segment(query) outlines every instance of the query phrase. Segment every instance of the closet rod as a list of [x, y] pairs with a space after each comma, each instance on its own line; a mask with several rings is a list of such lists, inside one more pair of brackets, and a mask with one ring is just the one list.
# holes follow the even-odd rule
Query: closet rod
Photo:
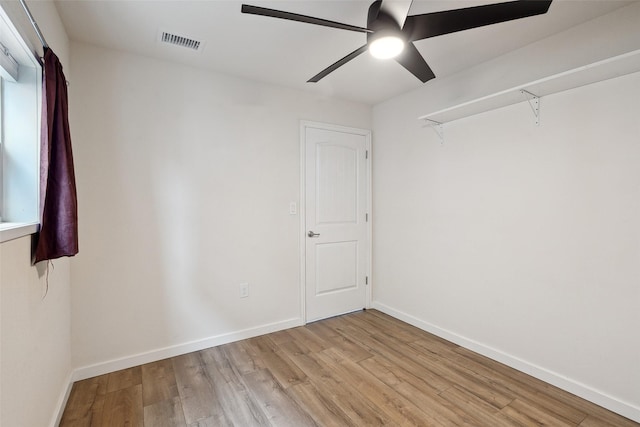
[[38, 25], [30, 11], [25, 1], [26, 0], [19, 0], [19, 1], [28, 17], [41, 43], [43, 48], [47, 48], [49, 47]]

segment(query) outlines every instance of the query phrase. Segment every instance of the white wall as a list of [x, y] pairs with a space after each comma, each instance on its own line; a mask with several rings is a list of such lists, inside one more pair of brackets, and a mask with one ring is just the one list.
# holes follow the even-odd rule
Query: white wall
[[49, 271], [47, 287], [46, 273], [40, 275], [37, 269], [31, 266], [31, 238], [25, 237], [0, 244], [0, 296], [1, 330], [0, 351], [1, 355], [0, 378], [2, 390], [0, 405], [1, 412], [0, 425], [22, 427], [54, 425], [61, 405], [67, 392], [71, 376], [69, 260], [55, 260]]
[[[53, 262], [48, 275], [48, 293], [46, 274], [31, 265], [31, 237], [26, 237], [0, 244], [0, 425], [22, 427], [54, 425], [58, 416], [58, 411], [67, 393], [71, 374], [70, 315], [70, 271], [68, 259], [57, 260]], [[68, 76], [68, 40], [53, 2], [46, 1], [30, 4], [31, 9], [50, 45], [59, 57]], [[7, 12], [28, 37], [32, 35], [24, 14], [17, 2], [2, 2]]]
[[[299, 217], [288, 215], [289, 201], [299, 201], [299, 121], [303, 119], [364, 128], [371, 128], [370, 106], [313, 97], [307, 94], [88, 45], [72, 43], [71, 103], [80, 209], [80, 253], [72, 262], [73, 302], [73, 359], [81, 377], [134, 363], [301, 323], [299, 276]], [[239, 283], [250, 283], [250, 297], [239, 299]]]
[[[374, 107], [374, 306], [410, 322], [560, 386], [640, 421], [640, 336], [637, 331], [640, 320], [640, 144], [640, 72], [542, 98], [541, 126], [535, 127], [530, 107], [523, 103], [446, 124], [444, 146], [432, 130], [421, 127], [417, 117], [446, 106], [446, 93], [430, 99], [428, 87]], [[498, 60], [491, 69], [484, 66], [466, 73], [464, 83], [475, 70], [478, 78], [503, 90], [517, 82], [518, 75]], [[550, 55], [561, 54], [560, 39], [544, 41]], [[521, 51], [522, 63], [540, 49], [535, 45]], [[464, 87], [461, 75], [449, 79], [450, 90]], [[638, 29], [627, 29], [638, 49]], [[637, 7], [625, 11], [637, 13]]]

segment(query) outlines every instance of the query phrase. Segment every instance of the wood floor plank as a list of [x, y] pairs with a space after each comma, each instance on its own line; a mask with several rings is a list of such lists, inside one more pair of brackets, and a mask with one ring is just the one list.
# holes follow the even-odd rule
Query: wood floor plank
[[395, 365], [400, 367], [414, 376], [420, 378], [432, 388], [437, 391], [443, 391], [451, 386], [451, 382], [426, 369], [421, 365], [406, 355], [404, 349], [394, 344], [390, 346], [383, 343], [375, 336], [358, 327], [347, 325], [342, 328], [343, 333], [350, 336], [354, 340], [369, 349], [372, 354], [376, 354], [387, 360], [389, 365]]
[[330, 344], [331, 346], [339, 349], [351, 360], [356, 362], [372, 356], [372, 354], [364, 347], [356, 343], [348, 337], [329, 326], [332, 319], [327, 319], [326, 321], [313, 323], [308, 325], [308, 329]]
[[174, 426], [178, 427], [243, 426], [447, 426], [502, 427], [527, 426], [640, 427], [637, 423], [525, 374], [374, 310], [367, 310], [317, 322], [308, 325], [236, 342], [112, 373], [74, 383], [59, 427]]
[[104, 411], [105, 395], [96, 396], [96, 400], [89, 412], [82, 417], [72, 417], [64, 416], [61, 421], [61, 426], [70, 427], [106, 427], [103, 423], [102, 418]]
[[244, 376], [245, 383], [249, 386], [249, 389], [266, 415], [271, 425], [284, 427], [289, 426], [294, 427], [317, 426], [314, 420], [291, 399], [287, 395], [284, 390], [267, 369], [261, 369], [245, 375]]
[[308, 327], [298, 327], [287, 330], [287, 333], [292, 337], [294, 342], [300, 342], [304, 344], [306, 348], [308, 348], [310, 352], [318, 352], [330, 347], [331, 344], [312, 332]]
[[[438, 343], [434, 346], [430, 346], [428, 342], [420, 340], [408, 344], [408, 346], [418, 350], [424, 350], [424, 356], [421, 360], [427, 359], [426, 366], [440, 375], [444, 376], [456, 386], [462, 388], [488, 403], [499, 409], [507, 405], [515, 399], [517, 395], [507, 388], [496, 386], [491, 377], [487, 377], [477, 372], [468, 366], [459, 363], [460, 355], [452, 351], [452, 346], [441, 347]], [[425, 345], [431, 349], [426, 350]]]
[[[448, 379], [451, 383], [464, 388], [478, 397], [498, 408], [502, 408], [510, 403], [517, 397], [534, 402], [557, 414], [560, 419], [576, 423], [584, 419], [584, 413], [555, 400], [531, 391], [526, 392], [514, 382], [515, 387], [499, 387], [495, 376], [486, 377], [472, 369], [460, 369], [460, 366], [468, 366], [464, 363], [450, 363], [451, 358], [460, 358], [459, 354], [455, 351], [456, 345], [440, 345], [437, 352], [409, 351], [408, 356], [427, 369], [440, 377]], [[379, 339], [389, 347], [397, 346], [401, 344], [394, 336], [382, 335]], [[409, 348], [418, 349], [423, 348], [414, 342], [406, 344]], [[517, 379], [531, 378], [523, 374]], [[419, 340], [420, 344], [425, 340]]]
[[445, 340], [438, 339], [434, 336], [429, 336], [431, 337], [418, 339], [407, 344], [408, 345], [419, 350], [436, 355], [442, 357], [455, 357], [460, 355], [455, 351], [459, 346], [453, 344], [449, 342], [442, 342]]
[[240, 374], [244, 374], [252, 372], [256, 370], [265, 368], [261, 363], [261, 359], [255, 359], [250, 353], [251, 349], [244, 340], [220, 346], [227, 353], [229, 358], [233, 363], [233, 369], [237, 370]]
[[321, 395], [327, 397], [333, 405], [337, 406], [351, 421], [357, 425], [375, 426], [380, 425], [388, 425], [390, 421], [379, 408], [374, 405], [364, 397], [362, 391], [357, 389], [354, 385], [347, 382], [337, 374], [333, 368], [333, 364], [326, 365], [313, 356], [315, 353], [306, 348], [303, 342], [292, 342], [282, 346], [283, 351], [306, 373], [313, 386], [317, 388]]
[[149, 405], [144, 405], [144, 425], [156, 427], [186, 427], [186, 423], [180, 398], [177, 395], [176, 397], [164, 400], [156, 401]]
[[326, 427], [330, 427], [357, 426], [358, 424], [351, 420], [347, 414], [337, 405], [330, 395], [324, 393], [310, 381], [298, 384], [292, 386], [286, 390], [287, 394], [297, 403], [300, 408], [310, 415], [312, 419], [320, 425]]
[[[331, 348], [317, 354], [313, 355], [326, 364], [332, 366], [335, 374], [345, 381], [353, 385], [360, 390], [366, 390], [365, 398], [369, 400], [372, 404], [381, 409], [390, 420], [393, 425], [419, 425], [427, 420], [430, 415], [421, 410], [410, 401], [403, 398], [395, 389], [388, 387], [381, 381], [374, 376], [368, 375], [366, 370], [336, 349]], [[462, 422], [456, 425], [467, 425]], [[437, 425], [434, 420], [431, 425]], [[453, 414], [448, 414], [453, 418]]]
[[185, 355], [172, 358], [172, 361], [179, 393], [182, 403], [186, 423], [189, 425], [205, 418], [213, 418], [221, 424], [227, 423], [223, 410], [214, 392], [211, 381], [203, 364], [202, 358], [199, 353], [190, 353]]
[[216, 418], [212, 417], [208, 417], [208, 418], [201, 419], [193, 423], [188, 425], [188, 427], [219, 427], [220, 424], [218, 424], [219, 420]]
[[429, 387], [423, 382], [411, 374], [404, 371], [399, 367], [386, 364], [384, 359], [375, 356], [358, 363], [365, 369], [384, 383], [391, 389], [395, 391], [406, 400], [422, 410], [424, 414], [421, 422], [425, 425], [449, 426], [462, 425], [466, 425], [466, 421], [456, 415], [454, 410], [451, 410], [452, 405], [446, 405], [436, 390]]
[[110, 393], [122, 389], [141, 384], [142, 382], [142, 373], [141, 366], [137, 366], [135, 367], [118, 371], [108, 374], [108, 378], [107, 393]]
[[[446, 351], [446, 356], [434, 352], [432, 357], [438, 364], [451, 370], [451, 378], [457, 378], [456, 384], [464, 386], [468, 390], [489, 401], [495, 397], [501, 398], [495, 405], [500, 408], [515, 398], [541, 406], [554, 413], [561, 419], [574, 423], [579, 422], [585, 418], [585, 413], [577, 408], [550, 397], [538, 391], [550, 391], [556, 388], [529, 376], [471, 351], [459, 347], [453, 352]], [[408, 344], [413, 347], [421, 348], [422, 344], [418, 341]], [[472, 379], [471, 383], [461, 381], [461, 377], [468, 377]]]
[[512, 425], [503, 414], [500, 413], [498, 408], [490, 404], [483, 399], [461, 387], [455, 386], [440, 393], [440, 396], [455, 405], [459, 410], [463, 411], [470, 417], [476, 420], [476, 425], [490, 426], [495, 427], [509, 427]]
[[[210, 348], [200, 352], [206, 369], [210, 378], [215, 394], [230, 425], [243, 426], [260, 426], [269, 424], [265, 415], [249, 391], [241, 375], [235, 370], [231, 368], [232, 364], [228, 359], [226, 353], [219, 348]], [[213, 422], [213, 418], [209, 418], [207, 422]]]
[[73, 386], [62, 418], [61, 425], [77, 427], [94, 426], [100, 426], [108, 380], [108, 375], [100, 376], [76, 382]]
[[101, 425], [106, 426], [119, 426], [144, 427], [144, 414], [142, 400], [142, 385], [138, 384], [127, 388], [120, 388], [115, 391], [106, 394], [102, 416]]
[[146, 364], [141, 366], [143, 389], [143, 402], [144, 406], [152, 405], [157, 402], [167, 401], [179, 396], [178, 389], [171, 359], [165, 359], [163, 360]]
[[224, 378], [226, 382], [237, 382], [243, 373], [253, 372], [255, 368], [252, 363], [245, 358], [246, 352], [242, 347], [232, 345], [234, 343], [203, 350], [201, 354], [205, 364], [215, 363], [219, 371]]
[[560, 392], [568, 394], [550, 385], [507, 366], [465, 349], [461, 348], [455, 351], [465, 357], [458, 360], [458, 365], [463, 365], [489, 379], [493, 389], [508, 390], [521, 402], [527, 402], [538, 407], [542, 407], [556, 417], [572, 424], [578, 424], [586, 417], [586, 413], [582, 410], [553, 397], [548, 394]]
[[421, 377], [415, 375], [381, 356], [377, 355], [358, 363], [358, 364], [389, 386], [397, 390], [400, 390], [415, 399], [420, 400], [423, 395], [436, 396], [441, 391], [435, 388]]
[[269, 334], [268, 335], [269, 339], [272, 341], [277, 345], [279, 345], [292, 340], [295, 339], [285, 330], [281, 331], [279, 331]]
[[564, 421], [556, 417], [552, 414], [527, 402], [517, 399], [500, 411], [509, 419], [526, 426], [542, 426], [565, 427], [575, 427], [577, 424]]
[[402, 348], [402, 357], [412, 361], [416, 366], [416, 370], [429, 372], [434, 378], [430, 380], [441, 384], [440, 389], [444, 389], [448, 388], [454, 384], [463, 382], [467, 379], [462, 376], [456, 375], [447, 367], [440, 363], [438, 358], [434, 355], [423, 351], [417, 350], [409, 344], [403, 346], [401, 341], [392, 336], [385, 334], [374, 334], [373, 339], [381, 344], [386, 348], [391, 349], [397, 349]]
[[[607, 411], [603, 414], [598, 411], [598, 415], [594, 415], [590, 414], [578, 425], [581, 427], [607, 427], [611, 426], [624, 427], [636, 427], [640, 424], [614, 413]], [[599, 415], [602, 415], [601, 419]]]
[[269, 370], [283, 388], [287, 388], [292, 385], [298, 384], [306, 380], [306, 374], [289, 360], [286, 355], [279, 354], [277, 345], [271, 340], [269, 336], [261, 336], [247, 341], [248, 345], [254, 350], [249, 352], [255, 358], [260, 357], [262, 361], [262, 365]]
[[[363, 312], [362, 316], [357, 317], [363, 327], [370, 331], [377, 333], [383, 333], [391, 336], [403, 342], [408, 343], [423, 338], [425, 332], [416, 328], [410, 327], [406, 324], [397, 324], [394, 322], [390, 321], [389, 317], [382, 317], [374, 315], [370, 310]], [[366, 324], [370, 325], [367, 327], [363, 326]]]

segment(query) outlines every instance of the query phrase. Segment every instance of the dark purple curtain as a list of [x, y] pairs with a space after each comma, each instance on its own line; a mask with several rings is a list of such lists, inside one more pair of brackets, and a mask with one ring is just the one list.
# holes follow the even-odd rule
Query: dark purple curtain
[[61, 63], [51, 49], [44, 48], [44, 65], [40, 179], [41, 225], [37, 240], [34, 263], [66, 256], [72, 256], [78, 253], [77, 197], [68, 116], [68, 103], [67, 86]]

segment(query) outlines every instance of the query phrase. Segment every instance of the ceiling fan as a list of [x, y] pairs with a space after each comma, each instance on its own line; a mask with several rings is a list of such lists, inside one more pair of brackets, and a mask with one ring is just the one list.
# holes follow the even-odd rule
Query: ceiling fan
[[377, 0], [371, 4], [368, 11], [366, 28], [289, 12], [243, 4], [241, 9], [242, 13], [278, 18], [345, 30], [366, 33], [367, 43], [339, 60], [308, 80], [308, 82], [317, 82], [335, 70], [368, 50], [373, 56], [384, 59], [393, 58], [406, 69], [423, 82], [432, 79], [436, 76], [412, 42], [424, 39], [484, 26], [547, 13], [553, 0], [520, 0], [407, 16], [412, 0]]

